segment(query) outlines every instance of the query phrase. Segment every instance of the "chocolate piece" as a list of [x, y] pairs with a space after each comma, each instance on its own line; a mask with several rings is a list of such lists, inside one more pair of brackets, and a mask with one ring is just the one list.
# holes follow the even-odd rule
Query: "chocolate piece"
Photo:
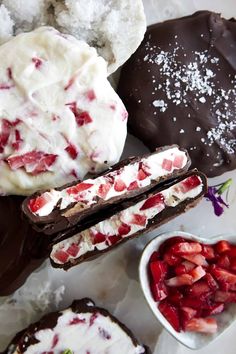
[[32, 354], [41, 353], [63, 353], [67, 350], [75, 354], [84, 352], [88, 353], [92, 353], [99, 348], [99, 352], [113, 354], [119, 353], [142, 354], [146, 354], [150, 353], [148, 348], [140, 345], [130, 330], [113, 316], [106, 310], [95, 306], [92, 300], [86, 299], [74, 301], [70, 307], [63, 311], [49, 314], [45, 316], [38, 322], [30, 326], [15, 337], [4, 353], [9, 354], [15, 353], [19, 354], [26, 353]]
[[34, 270], [40, 266], [47, 256], [47, 249], [44, 244], [46, 238], [42, 239], [41, 235], [37, 233], [21, 215], [21, 204], [24, 198], [13, 196], [8, 197], [0, 197], [0, 296], [5, 296], [10, 294], [23, 285], [27, 278]]
[[236, 168], [235, 152], [236, 148], [236, 23], [234, 19], [226, 20], [221, 18], [218, 14], [207, 11], [202, 11], [189, 16], [153, 25], [148, 28], [144, 40], [138, 50], [123, 67], [118, 88], [118, 92], [125, 103], [129, 113], [129, 124], [130, 132], [140, 139], [152, 150], [161, 145], [176, 143], [188, 150], [192, 161], [192, 165], [205, 172], [210, 178]]
[[97, 212], [112, 207], [124, 200], [140, 194], [160, 183], [177, 176], [188, 170], [190, 163], [191, 163], [187, 152], [175, 145], [162, 147], [153, 153], [140, 158], [132, 158], [121, 162], [105, 173], [98, 177], [80, 182], [75, 182], [65, 186], [47, 191], [37, 193], [34, 195], [25, 199], [22, 206], [24, 213], [33, 224], [36, 229], [50, 235], [69, 228], [82, 222], [84, 223], [88, 217]]
[[195, 205], [200, 201], [207, 190], [207, 183], [205, 175], [196, 171], [190, 171], [177, 179], [164, 185], [156, 187], [150, 192], [137, 197], [132, 200], [124, 202], [119, 206], [120, 210], [115, 214], [76, 234], [76, 228], [73, 229], [63, 235], [63, 240], [53, 245], [50, 257], [52, 265], [66, 270], [84, 261], [98, 256], [120, 244], [143, 233], [153, 230], [159, 226], [184, 212]]

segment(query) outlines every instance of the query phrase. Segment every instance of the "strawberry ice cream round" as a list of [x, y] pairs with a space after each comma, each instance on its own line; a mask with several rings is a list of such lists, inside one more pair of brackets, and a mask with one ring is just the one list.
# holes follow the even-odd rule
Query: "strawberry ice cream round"
[[1, 170], [0, 191], [1, 195], [12, 194], [28, 195], [39, 189], [55, 187], [76, 179], [82, 179], [88, 173], [96, 173], [101, 172], [118, 161], [122, 153], [127, 132], [127, 113], [123, 104], [107, 80], [107, 66], [105, 61], [97, 55], [96, 49], [90, 47], [84, 42], [63, 34], [50, 27], [42, 27], [32, 32], [21, 34], [0, 47], [0, 166]]

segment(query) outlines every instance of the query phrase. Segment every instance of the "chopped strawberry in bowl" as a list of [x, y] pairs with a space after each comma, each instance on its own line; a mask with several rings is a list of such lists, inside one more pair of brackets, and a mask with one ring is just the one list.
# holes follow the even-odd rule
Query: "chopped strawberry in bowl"
[[188, 233], [176, 231], [160, 235], [150, 241], [144, 250], [140, 261], [139, 274], [142, 289], [148, 303], [154, 314], [164, 327], [181, 343], [192, 349], [199, 349], [208, 344], [228, 328], [236, 318], [236, 236], [218, 237], [210, 239], [201, 238]]

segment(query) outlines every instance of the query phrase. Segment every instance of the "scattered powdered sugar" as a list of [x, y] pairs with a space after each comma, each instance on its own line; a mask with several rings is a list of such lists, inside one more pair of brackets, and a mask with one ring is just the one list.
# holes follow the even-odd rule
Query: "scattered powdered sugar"
[[[236, 75], [229, 75], [230, 87], [228, 91], [220, 88], [220, 83], [217, 78], [217, 73], [221, 71], [219, 58], [211, 55], [208, 50], [191, 52], [190, 56], [192, 59], [189, 63], [184, 63], [181, 57], [186, 57], [185, 49], [177, 41], [177, 36], [175, 36], [176, 41], [174, 49], [169, 43], [170, 50], [166, 51], [155, 45], [151, 46], [149, 40], [146, 44], [146, 53], [144, 61], [152, 65], [157, 65], [159, 68], [159, 74], [161, 78], [161, 82], [152, 74], [152, 81], [154, 85], [153, 92], [155, 98], [152, 104], [160, 113], [164, 113], [168, 108], [169, 101], [177, 106], [181, 104], [185, 107], [193, 107], [195, 111], [199, 110], [197, 100], [202, 105], [206, 104], [209, 109], [211, 114], [215, 121], [215, 126], [209, 128], [206, 139], [201, 138], [201, 142], [210, 146], [215, 143], [223, 146], [227, 153], [231, 154], [235, 153], [236, 142], [233, 132], [236, 128], [236, 123], [235, 119], [236, 111]], [[197, 132], [201, 131], [201, 127], [196, 126], [195, 131]], [[158, 99], [158, 90], [161, 91], [161, 99]], [[188, 118], [193, 118], [189, 112]], [[182, 128], [179, 133], [184, 133]], [[173, 117], [174, 123], [177, 119]], [[163, 93], [166, 95], [163, 100]], [[232, 138], [228, 138], [230, 133]]]

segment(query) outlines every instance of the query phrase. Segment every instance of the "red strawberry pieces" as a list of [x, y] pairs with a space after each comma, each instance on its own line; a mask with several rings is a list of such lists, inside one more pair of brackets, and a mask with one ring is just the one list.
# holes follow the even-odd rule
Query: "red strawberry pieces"
[[146, 200], [140, 209], [140, 210], [144, 210], [149, 209], [155, 207], [159, 205], [163, 205], [164, 201], [164, 198], [162, 194], [160, 193], [157, 194], [152, 196]]
[[117, 179], [115, 182], [114, 186], [114, 190], [117, 192], [122, 192], [127, 188], [125, 183], [120, 179]]
[[21, 155], [9, 157], [8, 156], [7, 161], [11, 169], [14, 171], [20, 168], [24, 168], [27, 173], [29, 173], [33, 175], [37, 175], [39, 174], [50, 170], [50, 166], [52, 166], [55, 162], [57, 158], [57, 155], [44, 153], [40, 151], [35, 151], [35, 150]]
[[191, 176], [186, 179], [183, 181], [182, 182], [180, 186], [182, 193], [186, 193], [191, 190], [195, 188], [201, 184], [201, 181], [199, 177], [195, 175], [196, 176]]
[[180, 321], [179, 312], [178, 308], [171, 304], [166, 300], [164, 300], [160, 302], [158, 306], [159, 310], [162, 314], [168, 321], [177, 332], [180, 332], [181, 328], [180, 325]]
[[45, 193], [41, 195], [33, 199], [33, 198], [29, 200], [28, 205], [29, 210], [33, 213], [37, 213], [38, 211], [39, 210], [45, 206], [49, 201], [50, 203], [51, 198], [49, 193]]
[[104, 183], [106, 184], [101, 184], [98, 189], [98, 193], [97, 191], [99, 197], [103, 199], [105, 199], [107, 195], [111, 188], [111, 184], [109, 183]]
[[217, 331], [217, 323], [216, 318], [208, 317], [218, 315], [224, 311], [226, 304], [236, 303], [236, 247], [225, 241], [221, 241], [214, 245], [207, 245], [180, 237], [174, 237], [166, 240], [159, 248], [158, 252], [154, 252], [150, 257], [149, 264], [150, 287], [154, 301], [159, 302], [158, 307], [160, 311], [176, 331], [182, 330], [213, 334]]
[[184, 157], [185, 156], [180, 155], [176, 155], [178, 156], [175, 156], [173, 163], [173, 167], [176, 168], [180, 169], [181, 168], [183, 167]]
[[217, 323], [215, 318], [193, 318], [187, 322], [185, 328], [186, 331], [196, 332], [210, 334], [214, 334], [217, 330]]
[[162, 166], [163, 169], [170, 172], [171, 171], [172, 171], [173, 162], [171, 160], [167, 159], [163, 159]]
[[90, 183], [88, 183], [82, 182], [74, 186], [67, 188], [67, 190], [66, 190], [69, 195], [72, 194], [77, 194], [89, 189], [94, 185]]

